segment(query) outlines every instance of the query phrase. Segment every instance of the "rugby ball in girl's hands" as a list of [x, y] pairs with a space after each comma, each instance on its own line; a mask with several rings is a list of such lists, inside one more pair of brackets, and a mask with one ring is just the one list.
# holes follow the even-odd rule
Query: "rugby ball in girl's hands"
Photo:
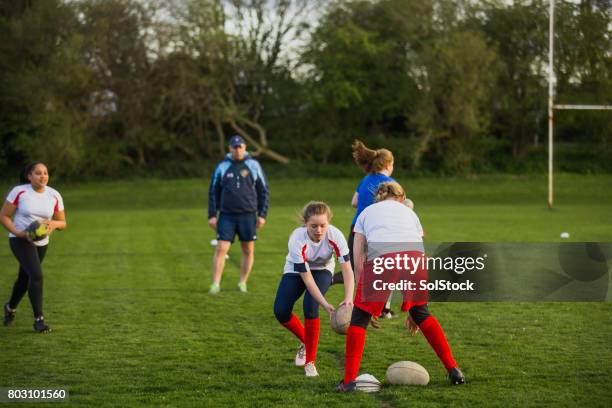
[[40, 241], [48, 236], [48, 226], [37, 221], [33, 221], [26, 229], [27, 234], [32, 241]]
[[356, 390], [368, 393], [378, 392], [381, 387], [380, 381], [376, 379], [373, 375], [365, 373], [359, 376], [355, 379], [356, 386]]
[[399, 361], [389, 366], [386, 372], [386, 376], [389, 382], [390, 383], [396, 385], [427, 385], [430, 379], [428, 372], [424, 367], [417, 363], [409, 361]]
[[333, 311], [331, 318], [331, 326], [333, 330], [337, 333], [342, 334], [346, 334], [348, 330], [350, 324], [352, 313], [352, 307], [347, 307], [346, 305], [342, 305]]

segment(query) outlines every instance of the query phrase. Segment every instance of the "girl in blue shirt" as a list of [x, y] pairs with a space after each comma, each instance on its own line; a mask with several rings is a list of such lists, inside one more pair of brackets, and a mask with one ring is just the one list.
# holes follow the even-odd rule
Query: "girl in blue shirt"
[[[356, 213], [352, 221], [348, 241], [351, 265], [354, 269], [353, 254], [354, 228], [357, 218], [365, 208], [374, 203], [374, 197], [379, 185], [384, 182], [395, 181], [391, 176], [393, 169], [394, 160], [392, 152], [383, 148], [375, 150], [367, 148], [361, 140], [355, 140], [352, 146], [352, 155], [356, 163], [367, 175], [360, 181], [352, 198], [351, 203], [352, 207], [357, 209]], [[338, 273], [334, 276], [333, 283], [338, 283], [342, 282], [342, 275]]]
[[[396, 181], [390, 176], [393, 172], [394, 160], [393, 154], [390, 150], [383, 148], [375, 150], [366, 147], [362, 141], [356, 139], [353, 143], [352, 148], [352, 155], [356, 163], [367, 175], [360, 181], [352, 198], [351, 203], [352, 207], [357, 210], [352, 221], [348, 239], [349, 253], [351, 265], [354, 271], [353, 249], [354, 235], [354, 227], [357, 219], [361, 212], [375, 201], [375, 194], [380, 184], [385, 182]], [[343, 282], [342, 274], [339, 272], [333, 275], [332, 284]], [[383, 311], [383, 316], [393, 317], [389, 301]], [[373, 319], [372, 324], [375, 328], [379, 328], [378, 319]]]

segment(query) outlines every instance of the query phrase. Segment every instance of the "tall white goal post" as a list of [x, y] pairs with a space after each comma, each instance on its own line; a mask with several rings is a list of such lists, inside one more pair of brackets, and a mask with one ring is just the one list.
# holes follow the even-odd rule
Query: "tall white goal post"
[[548, 206], [551, 210], [553, 206], [553, 147], [554, 125], [554, 110], [612, 110], [612, 105], [585, 105], [563, 104], [558, 105], [554, 103], [554, 88], [555, 84], [554, 65], [554, 16], [555, 0], [549, 0], [549, 59], [548, 82], [549, 87], [548, 104]]

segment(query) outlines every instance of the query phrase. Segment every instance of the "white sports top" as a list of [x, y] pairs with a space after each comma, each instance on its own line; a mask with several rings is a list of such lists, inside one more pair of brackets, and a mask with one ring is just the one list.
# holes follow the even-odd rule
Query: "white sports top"
[[[54, 213], [64, 210], [63, 200], [58, 191], [48, 186], [46, 186], [44, 191], [40, 193], [35, 191], [30, 184], [25, 184], [14, 187], [9, 193], [5, 200], [17, 207], [14, 215], [13, 222], [18, 231], [22, 231], [26, 229], [31, 222], [47, 219], [51, 219]], [[39, 241], [33, 243], [37, 246], [44, 246], [48, 244], [49, 238], [47, 237]], [[9, 233], [9, 237], [15, 237], [13, 234]]]
[[354, 232], [359, 233], [364, 235], [369, 243], [375, 242], [414, 243], [422, 242], [423, 230], [419, 219], [414, 211], [402, 203], [394, 200], [385, 200], [369, 206], [360, 214], [356, 221]]
[[307, 229], [305, 226], [295, 229], [289, 238], [288, 249], [289, 250], [284, 268], [284, 273], [297, 273], [306, 271], [306, 265], [312, 270], [316, 270], [325, 269], [333, 273], [335, 268], [335, 257], [341, 263], [349, 262], [349, 249], [346, 241], [340, 230], [332, 225], [329, 225], [326, 235], [320, 242], [316, 243], [311, 240], [308, 236]]

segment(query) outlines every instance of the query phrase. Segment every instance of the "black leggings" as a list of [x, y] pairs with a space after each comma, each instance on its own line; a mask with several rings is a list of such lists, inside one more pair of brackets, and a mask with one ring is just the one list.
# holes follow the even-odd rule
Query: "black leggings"
[[42, 309], [43, 295], [43, 278], [41, 264], [45, 256], [47, 249], [47, 245], [43, 246], [36, 246], [25, 239], [21, 238], [9, 238], [10, 247], [13, 253], [20, 265], [18, 276], [15, 282], [9, 303], [9, 307], [14, 310], [27, 291], [31, 302], [35, 319], [43, 315]]
[[[350, 325], [361, 327], [366, 329], [372, 317], [370, 313], [363, 310], [358, 307], [354, 307], [352, 312], [351, 321]], [[421, 305], [413, 306], [409, 309], [409, 313], [415, 323], [420, 326], [421, 323], [431, 316], [426, 303]]]
[[[294, 304], [305, 291], [303, 302], [303, 310], [305, 318], [312, 319], [319, 317], [319, 305], [308, 291], [302, 277], [298, 274], [289, 273], [291, 274], [284, 274], [279, 285], [274, 304], [274, 315], [281, 324], [288, 322], [291, 318]], [[312, 275], [315, 282], [321, 293], [325, 295], [331, 283], [331, 273], [327, 270], [313, 270]]]

